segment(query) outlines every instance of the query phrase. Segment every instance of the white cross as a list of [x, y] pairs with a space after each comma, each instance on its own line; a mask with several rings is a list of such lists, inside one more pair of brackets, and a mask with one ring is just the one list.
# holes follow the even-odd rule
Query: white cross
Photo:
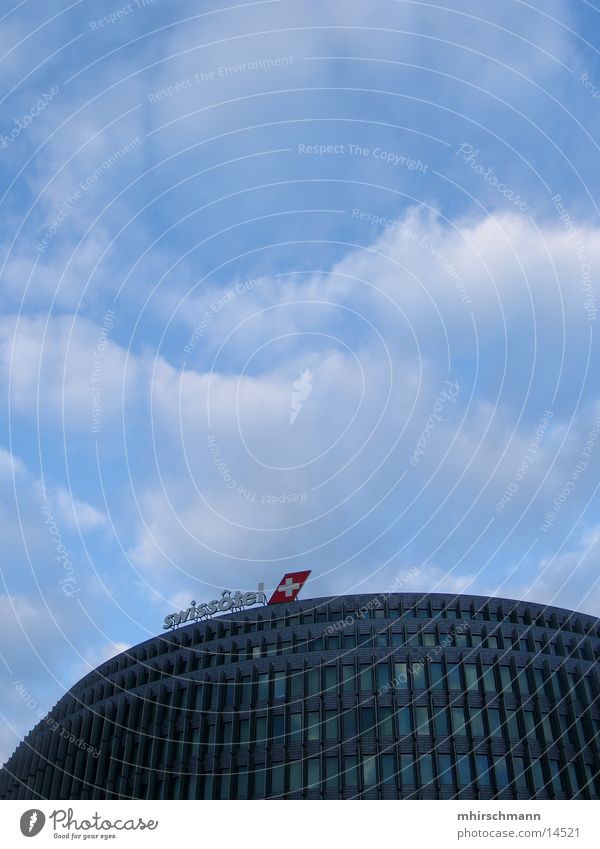
[[301, 584], [297, 583], [294, 583], [293, 578], [289, 577], [278, 587], [278, 592], [283, 592], [287, 598], [291, 597], [295, 591], [301, 589]]

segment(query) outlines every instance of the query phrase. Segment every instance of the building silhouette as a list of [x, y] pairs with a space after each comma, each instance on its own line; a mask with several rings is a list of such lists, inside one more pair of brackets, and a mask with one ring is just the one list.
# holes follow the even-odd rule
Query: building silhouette
[[587, 615], [532, 603], [465, 595], [392, 593], [323, 598], [254, 608], [178, 627], [116, 656], [79, 681], [21, 743], [0, 773], [0, 799], [245, 799], [249, 798], [600, 799], [600, 718], [597, 661], [600, 656], [600, 621]]

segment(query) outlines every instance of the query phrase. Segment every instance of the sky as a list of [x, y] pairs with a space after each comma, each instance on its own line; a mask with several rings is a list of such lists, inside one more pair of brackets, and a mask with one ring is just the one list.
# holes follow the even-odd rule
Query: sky
[[72, 684], [107, 658], [160, 632], [165, 614], [230, 590], [272, 589], [286, 571], [311, 569], [303, 597], [386, 591], [410, 572], [402, 589], [529, 599], [599, 615], [600, 400], [598, 335], [600, 60], [600, 9], [586, 0], [507, 0], [500, 4], [398, 0], [262, 0], [246, 3], [133, 0], [129, 3], [6, 0], [0, 6], [0, 423], [0, 565], [0, 757], [2, 761]]

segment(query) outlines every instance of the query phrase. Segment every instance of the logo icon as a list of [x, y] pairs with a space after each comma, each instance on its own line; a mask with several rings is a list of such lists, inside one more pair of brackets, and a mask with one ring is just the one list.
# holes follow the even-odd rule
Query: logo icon
[[310, 570], [292, 573], [287, 573], [282, 579], [279, 585], [268, 602], [268, 605], [291, 601], [295, 600], [298, 594], [311, 572]]
[[290, 426], [293, 425], [305, 402], [311, 393], [313, 388], [311, 382], [314, 375], [310, 370], [306, 369], [301, 374], [298, 380], [294, 381], [292, 385], [291, 407], [290, 414]]
[[32, 837], [38, 835], [44, 827], [46, 818], [43, 812], [38, 809], [31, 809], [22, 814], [20, 821], [20, 828], [23, 835], [27, 837]]

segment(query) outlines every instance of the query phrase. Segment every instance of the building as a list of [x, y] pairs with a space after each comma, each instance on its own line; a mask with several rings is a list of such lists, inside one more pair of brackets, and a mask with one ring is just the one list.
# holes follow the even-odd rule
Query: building
[[395, 593], [382, 595], [355, 595], [264, 606], [186, 625], [144, 642], [105, 663], [74, 686], [21, 743], [0, 774], [0, 795], [2, 799], [209, 798], [283, 798], [544, 799], [600, 799], [600, 721], [597, 661], [600, 656], [600, 620], [564, 609], [496, 598]]

